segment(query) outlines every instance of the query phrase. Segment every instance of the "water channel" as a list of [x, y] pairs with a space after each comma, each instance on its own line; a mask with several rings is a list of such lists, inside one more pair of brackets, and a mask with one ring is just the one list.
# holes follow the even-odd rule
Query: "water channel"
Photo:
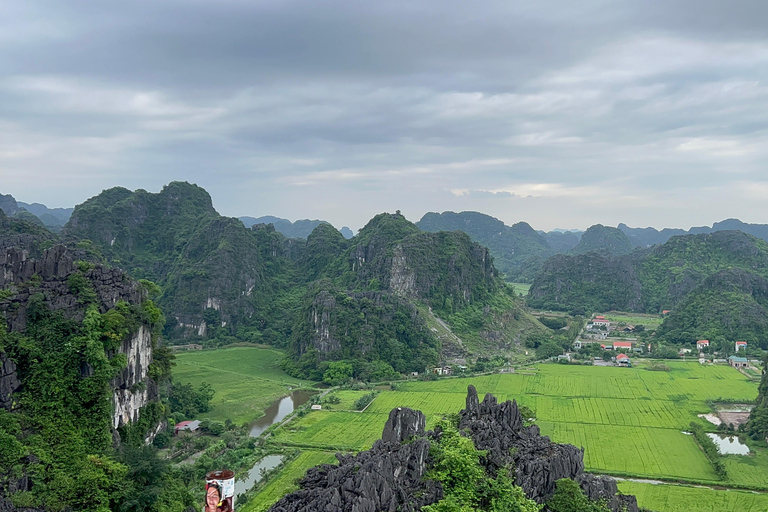
[[244, 494], [262, 479], [263, 471], [270, 471], [279, 465], [282, 461], [284, 456], [280, 455], [268, 455], [263, 458], [252, 467], [244, 478], [235, 482], [235, 503], [239, 495]]
[[281, 421], [298, 407], [306, 403], [312, 395], [316, 394], [316, 391], [304, 390], [297, 390], [279, 400], [266, 409], [264, 415], [252, 423], [250, 427], [250, 437], [257, 437], [272, 425]]
[[[250, 425], [250, 437], [257, 437], [273, 424], [280, 422], [298, 407], [306, 403], [316, 392], [307, 390], [296, 390], [289, 395], [278, 400], [265, 410], [265, 414]], [[245, 476], [235, 482], [235, 502], [240, 494], [244, 494], [262, 479], [263, 472], [271, 471], [283, 461], [283, 455], [267, 455], [254, 465]]]

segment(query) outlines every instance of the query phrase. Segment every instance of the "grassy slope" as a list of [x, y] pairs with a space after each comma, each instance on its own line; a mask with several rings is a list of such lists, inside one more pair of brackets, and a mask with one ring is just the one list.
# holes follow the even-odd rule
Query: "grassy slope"
[[204, 416], [216, 420], [232, 419], [234, 423], [239, 424], [251, 421], [261, 416], [264, 410], [276, 400], [290, 392], [290, 388], [311, 385], [311, 382], [299, 380], [288, 375], [279, 368], [284, 355], [281, 351], [269, 348], [247, 347], [237, 347], [225, 349], [188, 352], [177, 354], [176, 365], [173, 371], [173, 380], [183, 383], [191, 383], [196, 387], [202, 382], [207, 382], [212, 385], [216, 393], [212, 401], [214, 409]]

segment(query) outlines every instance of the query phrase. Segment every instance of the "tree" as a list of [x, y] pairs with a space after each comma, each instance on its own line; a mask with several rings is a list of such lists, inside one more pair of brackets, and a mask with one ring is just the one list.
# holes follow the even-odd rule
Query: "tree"
[[570, 479], [565, 478], [556, 481], [556, 490], [552, 497], [546, 503], [547, 507], [553, 512], [608, 512], [609, 509], [603, 503], [591, 501], [583, 492], [577, 483]]
[[323, 375], [323, 383], [334, 386], [343, 384], [347, 382], [352, 378], [353, 372], [353, 368], [352, 364], [346, 361], [334, 361], [329, 363], [328, 368]]
[[559, 344], [549, 341], [539, 346], [536, 350], [536, 354], [537, 358], [541, 359], [545, 359], [559, 355], [563, 353], [563, 348]]

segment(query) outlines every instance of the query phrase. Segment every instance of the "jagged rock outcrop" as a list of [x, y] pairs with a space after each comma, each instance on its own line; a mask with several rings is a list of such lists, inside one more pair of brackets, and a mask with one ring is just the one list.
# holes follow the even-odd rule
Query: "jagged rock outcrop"
[[[270, 512], [341, 512], [418, 511], [423, 506], [438, 502], [444, 495], [441, 484], [424, 478], [430, 466], [429, 452], [430, 442], [440, 438], [440, 430], [425, 432], [425, 417], [421, 412], [405, 408], [398, 408], [391, 411], [380, 440], [376, 441], [371, 449], [353, 456], [337, 454], [339, 466], [325, 464], [309, 470], [299, 484], [300, 490], [286, 496], [270, 508]], [[639, 512], [635, 496], [618, 495], [617, 483], [611, 477], [584, 474], [583, 451], [571, 445], [552, 443], [548, 437], [540, 435], [538, 426], [525, 426], [515, 401], [500, 403], [489, 393], [481, 403], [474, 386], [469, 386], [465, 409], [461, 411], [459, 428], [470, 436], [478, 449], [488, 451], [480, 461], [490, 475], [513, 468], [515, 484], [521, 487], [530, 499], [543, 503], [554, 493], [556, 480], [569, 477], [578, 483], [591, 500], [603, 500], [613, 512]]]
[[[62, 312], [66, 316], [78, 319], [82, 318], [83, 309], [68, 283], [68, 277], [77, 270], [75, 255], [63, 245], [56, 245], [44, 251], [39, 259], [31, 259], [26, 251], [15, 246], [0, 252], [0, 289], [13, 285], [17, 292], [7, 303], [0, 307], [5, 313], [10, 330], [20, 332], [26, 328], [28, 298], [35, 293], [42, 293], [45, 297], [45, 302], [49, 309]], [[95, 266], [82, 271], [83, 275], [91, 284], [97, 296], [102, 312], [112, 308], [120, 300], [136, 303], [143, 299], [144, 293], [136, 282], [119, 269]]]
[[[391, 411], [382, 435], [382, 439], [375, 442], [372, 449], [353, 456], [337, 454], [339, 466], [326, 464], [310, 469], [300, 483], [301, 490], [285, 496], [271, 508], [270, 512], [370, 512], [389, 511], [416, 512], [423, 506], [441, 500], [443, 495], [441, 484], [423, 478], [427, 470], [430, 443], [425, 437], [425, 417], [421, 412], [405, 408], [399, 408]], [[412, 442], [403, 443], [413, 438]]]
[[522, 487], [528, 497], [542, 504], [555, 492], [555, 482], [562, 478], [569, 478], [578, 482], [590, 498], [605, 499], [612, 510], [617, 512], [626, 508], [626, 512], [638, 512], [636, 500], [633, 496], [616, 496], [617, 488], [614, 480], [608, 477], [598, 477], [584, 473], [583, 451], [572, 445], [552, 443], [548, 436], [542, 436], [537, 425], [525, 427], [516, 402], [511, 400], [498, 404], [494, 396], [488, 393], [480, 403], [475, 387], [469, 385], [465, 409], [460, 412], [459, 429], [468, 431], [478, 450], [488, 450], [482, 463], [492, 475], [506, 467], [514, 467], [516, 485]]

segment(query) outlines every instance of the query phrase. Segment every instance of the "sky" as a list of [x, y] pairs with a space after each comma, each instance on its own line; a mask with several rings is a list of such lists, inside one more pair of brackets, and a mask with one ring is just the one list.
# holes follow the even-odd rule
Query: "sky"
[[768, 3], [763, 0], [539, 0], [535, 2], [428, 0], [372, 2], [325, 0], [102, 0], [12, 0], [0, 3], [0, 193], [53, 207], [71, 207], [114, 185], [157, 192], [170, 180], [190, 181], [207, 189], [221, 215], [321, 219], [357, 230], [378, 212], [399, 210], [414, 222], [428, 211], [481, 211], [510, 224], [524, 220], [537, 229], [586, 228], [593, 224], [689, 228], [733, 217], [749, 222], [768, 224]]

